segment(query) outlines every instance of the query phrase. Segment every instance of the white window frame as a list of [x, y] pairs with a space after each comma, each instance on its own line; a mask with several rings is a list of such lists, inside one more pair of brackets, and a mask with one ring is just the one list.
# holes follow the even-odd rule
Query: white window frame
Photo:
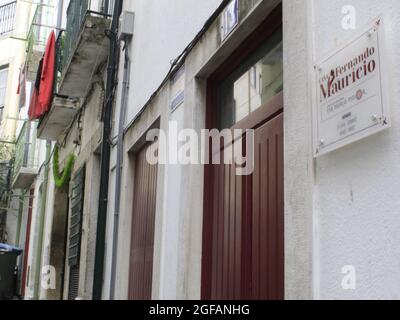
[[9, 66], [7, 65], [0, 67], [0, 75], [4, 74], [5, 72], [5, 81], [3, 82], [0, 81], [0, 93], [3, 89], [4, 91], [4, 96], [3, 101], [0, 101], [0, 124], [3, 120], [3, 118], [6, 101], [7, 92], [8, 76], [9, 70]]

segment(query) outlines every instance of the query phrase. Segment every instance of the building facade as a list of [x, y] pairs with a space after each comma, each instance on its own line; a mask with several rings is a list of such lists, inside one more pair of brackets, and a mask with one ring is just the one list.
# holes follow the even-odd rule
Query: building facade
[[[17, 135], [17, 131], [20, 130], [22, 124], [19, 120], [19, 109], [24, 106], [24, 103], [17, 93], [19, 81], [19, 76], [24, 64], [25, 50], [25, 43], [22, 38], [27, 35], [27, 30], [29, 26], [24, 22], [32, 18], [32, 5], [25, 3], [20, 3], [16, 1], [0, 1], [0, 11], [2, 16], [0, 30], [0, 44], [3, 49], [0, 54], [0, 140], [2, 144], [1, 149], [0, 161], [7, 164], [12, 155], [12, 147], [15, 142]], [[14, 241], [16, 237], [17, 211], [6, 217], [4, 212], [2, 212], [2, 219], [6, 224], [2, 237], [9, 241]], [[10, 203], [10, 199], [5, 199], [2, 203], [1, 207], [7, 207]]]
[[[116, 296], [120, 298], [151, 297], [157, 299], [244, 298], [331, 299], [395, 299], [399, 297], [395, 267], [399, 258], [393, 245], [396, 241], [397, 212], [396, 195], [398, 190], [396, 156], [396, 64], [398, 49], [396, 37], [398, 5], [394, 2], [355, 1], [350, 5], [344, 1], [238, 1], [238, 23], [226, 37], [226, 12], [232, 4], [224, 3], [225, 9], [212, 16], [220, 2], [200, 5], [213, 20], [204, 30], [197, 26], [190, 37], [194, 42], [183, 40], [190, 27], [181, 31], [175, 30], [193, 11], [193, 7], [170, 6], [164, 10], [159, 6], [146, 7], [146, 13], [141, 13], [144, 2], [124, 3], [126, 10], [135, 12], [135, 32], [128, 48], [132, 64], [125, 124], [124, 149], [117, 271]], [[243, 210], [243, 181], [228, 182], [226, 173], [199, 165], [159, 165], [152, 190], [140, 189], [155, 196], [143, 204], [151, 207], [154, 221], [154, 244], [147, 238], [149, 230], [141, 230], [134, 212], [141, 212], [136, 203], [137, 188], [142, 188], [136, 161], [141, 158], [142, 142], [148, 130], [158, 127], [168, 134], [176, 121], [178, 129], [192, 128], [197, 132], [209, 127], [210, 86], [231, 81], [229, 73], [244, 74], [230, 91], [223, 91], [223, 95], [232, 95], [236, 104], [254, 110], [281, 91], [281, 96], [273, 99], [269, 107], [281, 114], [273, 120], [267, 121], [271, 128], [257, 128], [267, 141], [269, 131], [276, 130], [277, 142], [267, 142], [274, 159], [261, 158], [277, 176], [268, 178], [268, 168], [259, 167], [260, 185], [253, 185], [251, 209]], [[313, 157], [314, 64], [347, 43], [379, 16], [383, 17], [387, 64], [388, 87], [392, 121], [390, 129], [317, 158]], [[153, 253], [153, 275], [143, 274], [152, 282], [143, 284], [131, 273], [138, 271], [131, 266], [135, 258], [135, 236], [132, 232], [144, 235]], [[168, 62], [182, 53], [180, 68], [184, 65], [183, 85], [178, 89], [173, 74], [157, 89], [169, 66]], [[277, 45], [262, 69], [256, 65], [246, 73], [252, 54], [259, 58], [255, 42], [261, 47], [269, 42]], [[237, 215], [251, 213], [251, 240], [241, 238], [240, 232], [246, 232], [246, 226], [239, 227], [233, 220]], [[238, 126], [244, 125], [251, 129], [253, 119], [238, 109], [233, 117], [240, 120]], [[184, 102], [174, 110], [176, 90], [184, 91]], [[177, 46], [173, 55], [165, 57], [164, 70], [155, 70], [168, 51]], [[227, 114], [233, 104], [225, 101], [228, 107], [220, 117], [227, 117], [226, 123], [232, 125], [232, 115]], [[246, 257], [253, 255], [251, 266], [243, 264], [246, 248], [252, 248]], [[244, 288], [241, 284], [246, 277], [253, 279], [254, 288]], [[252, 87], [259, 92], [259, 86], [267, 85], [267, 90], [260, 95], [251, 93]], [[157, 18], [157, 23], [146, 24], [147, 32], [141, 32], [144, 18], [148, 23]], [[277, 23], [277, 10], [281, 6], [281, 20]], [[152, 80], [158, 77], [159, 81], [148, 90]], [[257, 86], [259, 71], [265, 74]], [[167, 10], [173, 10], [173, 23]], [[158, 45], [164, 48], [162, 55], [157, 49]], [[256, 109], [253, 117], [261, 117]], [[111, 205], [109, 212], [111, 221], [113, 213]], [[158, 93], [148, 101], [153, 91]], [[201, 26], [208, 20], [202, 17]], [[170, 26], [163, 31], [162, 24]], [[214, 183], [223, 188], [216, 190]], [[254, 228], [263, 223], [262, 229]], [[268, 264], [272, 256], [273, 265]], [[263, 288], [256, 284], [265, 283]]]
[[[274, 0], [143, 1], [71, 1], [46, 4], [52, 14], [30, 19], [45, 34], [44, 41], [28, 41], [28, 55], [21, 55], [21, 64], [27, 60], [29, 92], [33, 91], [40, 61], [53, 30], [55, 34], [53, 94], [49, 108], [34, 121], [24, 121], [16, 136], [14, 164], [18, 163], [18, 145], [28, 145], [34, 150], [13, 176], [13, 196], [8, 213], [18, 212], [14, 223], [9, 225], [25, 252], [20, 262], [20, 294], [27, 299], [246, 299], [274, 300], [289, 299], [399, 299], [398, 207], [399, 178], [398, 115], [396, 105], [400, 47], [398, 39], [400, 4], [393, 0], [380, 1]], [[336, 88], [333, 81], [347, 70], [348, 103], [358, 100], [345, 110], [336, 100], [328, 119], [319, 116], [324, 98], [334, 96], [346, 86], [346, 77]], [[334, 134], [320, 128], [339, 116], [340, 148], [330, 147], [320, 134]], [[372, 122], [368, 130], [379, 125], [389, 128], [359, 139], [352, 125], [365, 118]], [[368, 83], [380, 78], [382, 101], [371, 94], [376, 89]], [[356, 106], [382, 107], [382, 116]], [[30, 105], [26, 105], [20, 117], [27, 117]], [[380, 57], [372, 63], [368, 59], [378, 52]], [[376, 33], [378, 46], [371, 45]], [[327, 77], [318, 78], [326, 68]], [[353, 57], [349, 51], [362, 54]], [[360, 85], [355, 79], [364, 77]], [[367, 75], [379, 70], [379, 75]]]

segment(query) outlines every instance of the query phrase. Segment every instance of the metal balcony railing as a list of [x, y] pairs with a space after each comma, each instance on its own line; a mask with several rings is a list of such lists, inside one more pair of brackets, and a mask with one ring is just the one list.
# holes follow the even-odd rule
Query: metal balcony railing
[[14, 30], [14, 28], [16, 13], [17, 1], [14, 1], [0, 6], [0, 36], [6, 35], [10, 33]]
[[27, 37], [27, 54], [26, 59], [28, 66], [29, 73], [28, 77], [30, 81], [34, 81], [41, 56], [42, 56], [45, 50], [46, 44], [50, 33], [54, 28], [53, 26], [46, 23], [55, 13], [55, 7], [52, 5], [41, 4], [37, 6]]
[[35, 149], [36, 147], [36, 130], [34, 125], [27, 121], [24, 124], [15, 145], [15, 156], [14, 160], [13, 173], [12, 175], [14, 180], [21, 170], [21, 168], [31, 168], [33, 169], [37, 167], [37, 162]]
[[56, 62], [55, 69], [54, 82], [53, 91], [55, 96], [58, 92], [58, 89], [59, 83], [63, 69], [63, 60], [64, 52], [63, 48], [64, 48], [65, 37], [65, 33], [62, 31], [60, 31], [56, 40], [56, 57], [55, 64]]
[[87, 87], [92, 80], [93, 73], [87, 70], [95, 70], [107, 59], [109, 42], [106, 36], [106, 31], [111, 23], [110, 14], [113, 10], [115, 0], [93, 1], [93, 7], [90, 0], [70, 0], [67, 10], [67, 21], [65, 30], [59, 30], [56, 40], [56, 62], [54, 78], [53, 95], [53, 101], [49, 111], [40, 119], [37, 132], [40, 139], [47, 140], [57, 140], [69, 126], [79, 109], [79, 99], [85, 96]]
[[53, 13], [54, 9], [53, 7], [39, 5], [36, 9], [28, 35], [28, 49], [27, 51], [29, 55], [33, 50], [33, 46], [40, 46], [43, 52], [49, 35], [53, 28], [45, 26], [41, 27], [42, 21], [42, 17], [47, 14]]

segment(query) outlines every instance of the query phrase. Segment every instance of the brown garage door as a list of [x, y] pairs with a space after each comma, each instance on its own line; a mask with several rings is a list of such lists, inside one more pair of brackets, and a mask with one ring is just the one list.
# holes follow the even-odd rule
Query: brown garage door
[[284, 268], [283, 173], [283, 114], [280, 110], [255, 129], [254, 146], [254, 173], [249, 176], [237, 176], [234, 165], [213, 165], [208, 168], [206, 211], [204, 237], [204, 257], [205, 261], [203, 273], [203, 299], [283, 299]]
[[229, 129], [254, 129], [254, 172], [247, 176], [237, 176], [233, 165], [210, 165], [206, 166], [205, 186], [203, 240], [202, 299], [241, 299], [276, 300], [284, 298], [284, 242], [283, 131], [283, 74], [281, 12], [278, 6], [274, 16], [262, 25], [209, 81], [207, 116], [208, 128]]
[[154, 233], [156, 200], [157, 172], [157, 166], [149, 164], [146, 158], [147, 149], [156, 147], [156, 143], [144, 148], [135, 156], [135, 168], [133, 204], [132, 229], [131, 242], [130, 265], [129, 294], [129, 299], [134, 300], [151, 300], [152, 279], [154, 244]]

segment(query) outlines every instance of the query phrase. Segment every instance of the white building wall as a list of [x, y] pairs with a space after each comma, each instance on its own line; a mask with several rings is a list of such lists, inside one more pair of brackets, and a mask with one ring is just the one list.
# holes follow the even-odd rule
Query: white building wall
[[[350, 3], [356, 8], [357, 30], [342, 30], [342, 7], [349, 4], [347, 0], [283, 0], [285, 84], [285, 179], [286, 297], [290, 299], [327, 299], [400, 298], [400, 255], [399, 214], [400, 166], [399, 162], [400, 116], [396, 106], [400, 93], [398, 82], [400, 78], [400, 40], [398, 36], [400, 29], [400, 3], [395, 0], [354, 0]], [[312, 156], [312, 123], [311, 119], [313, 63], [347, 41], [380, 13], [384, 15], [386, 32], [393, 128], [314, 160]], [[156, 6], [139, 0], [135, 2], [125, 2], [125, 9], [135, 11], [135, 35], [130, 49], [132, 65], [127, 124], [132, 120], [161, 82], [170, 67], [169, 60], [174, 59], [200, 29], [202, 24], [217, 6], [219, 1], [209, 2], [209, 8], [202, 2], [185, 6], [179, 1], [170, 2], [158, 1]], [[162, 203], [158, 204], [158, 220], [160, 224], [156, 226], [155, 298], [171, 298], [184, 296], [179, 286], [187, 280], [177, 265], [186, 259], [172, 249], [178, 243], [184, 249], [190, 247], [173, 233], [185, 224], [177, 212], [177, 203], [170, 190], [178, 187], [173, 180], [183, 176], [181, 171], [169, 166], [163, 176]], [[129, 251], [130, 208], [132, 185], [132, 164], [124, 163], [124, 172], [130, 173], [123, 183], [123, 190], [130, 193], [121, 197], [126, 212], [121, 218], [119, 257]], [[343, 290], [343, 266], [353, 266], [356, 272], [356, 290]], [[132, 145], [140, 132], [144, 132], [146, 119], [128, 134], [126, 146]], [[126, 298], [126, 273], [117, 280], [119, 288], [118, 297]], [[187, 94], [184, 111], [193, 106], [195, 97]], [[192, 250], [189, 258], [193, 268], [199, 265]], [[199, 231], [196, 243], [200, 243], [201, 231], [197, 224], [192, 230]], [[199, 53], [198, 63], [208, 59]], [[166, 112], [158, 106], [163, 121]], [[153, 111], [149, 109], [143, 118], [149, 117]], [[199, 297], [197, 289], [189, 297]], [[190, 23], [183, 24], [185, 17], [190, 17]], [[194, 66], [187, 63], [187, 67], [193, 73]], [[113, 193], [114, 186], [112, 182], [109, 192]], [[179, 205], [186, 203], [182, 196]], [[179, 110], [173, 117], [180, 118]], [[114, 213], [111, 205], [109, 217]], [[201, 211], [197, 218], [201, 223]], [[127, 266], [127, 260], [120, 265]]]
[[[169, 110], [172, 94], [169, 82], [164, 86], [135, 124], [129, 128], [125, 136], [125, 151], [121, 199], [121, 209], [117, 274], [117, 298], [127, 299], [129, 272], [129, 261], [132, 209], [132, 196], [134, 188], [134, 152], [138, 150], [142, 137], [150, 127], [157, 125], [159, 119], [161, 129], [168, 134], [169, 121], [178, 121], [178, 128], [193, 128], [199, 132], [205, 125], [206, 86], [204, 81], [239, 45], [264, 19], [278, 1], [259, 1], [259, 13], [252, 12], [250, 3], [242, 18], [248, 21], [240, 25], [232, 36], [221, 45], [221, 26], [218, 20], [203, 37], [186, 59], [185, 68], [185, 102], [173, 112]], [[188, 166], [172, 165], [159, 165], [158, 176], [155, 227], [152, 299], [199, 299], [201, 295], [201, 273], [203, 198], [203, 167], [199, 165]], [[135, 97], [134, 84], [131, 77], [129, 107], [132, 108], [131, 102]], [[140, 88], [153, 79], [150, 73], [140, 84]], [[137, 38], [133, 37], [133, 46], [135, 46]], [[139, 64], [146, 57], [140, 56]], [[176, 36], [171, 40], [175, 41], [180, 37]], [[133, 63], [139, 57], [131, 58]], [[132, 66], [132, 76], [136, 71]], [[191, 12], [192, 18], [197, 16]]]
[[176, 0], [172, 1], [168, 0], [137, 0], [135, 1], [124, 1], [124, 10], [134, 11], [135, 15], [135, 22], [134, 39], [130, 48], [132, 64], [130, 96], [126, 122], [129, 123], [146, 103], [150, 97], [160, 84], [168, 72], [171, 66], [171, 61], [175, 59], [184, 49], [201, 29], [205, 22], [212, 14], [222, 1], [220, 0], [208, 0], [204, 1], [192, 0]]
[[[320, 158], [316, 161], [315, 176], [315, 210], [317, 214], [318, 235], [317, 239], [319, 248], [314, 258], [318, 260], [318, 298], [332, 298], [371, 298], [400, 299], [400, 253], [398, 249], [400, 242], [400, 210], [399, 192], [400, 188], [400, 143], [400, 114], [398, 110], [398, 102], [400, 98], [400, 59], [400, 3], [395, 0], [374, 1], [370, 0], [337, 1], [321, 0], [314, 0], [314, 28], [315, 54], [314, 59], [319, 59], [339, 46], [379, 15], [383, 15], [386, 30], [387, 52], [390, 86], [389, 90], [392, 110], [393, 127], [386, 131], [351, 145]], [[357, 30], [344, 30], [341, 25], [343, 16], [342, 11], [343, 6], [350, 4], [356, 8]], [[341, 273], [343, 266], [352, 265], [356, 271], [356, 290], [343, 290], [341, 283], [344, 276]]]
[[[159, 86], [170, 69], [171, 63], [184, 49], [201, 29], [206, 21], [220, 4], [222, 0], [195, 1], [179, 0], [174, 1], [162, 0], [153, 1], [144, 0], [124, 1], [123, 10], [135, 12], [134, 36], [128, 47], [131, 62], [130, 85], [125, 123], [128, 126]], [[107, 235], [104, 282], [103, 291], [103, 298], [109, 297], [110, 291], [110, 280], [112, 252], [112, 237], [114, 214], [115, 176], [115, 170], [111, 170], [110, 178], [109, 203], [107, 222]], [[176, 282], [177, 276], [178, 251], [173, 257], [159, 263], [166, 263], [164, 272], [158, 276], [169, 279], [156, 288], [155, 296], [163, 298], [174, 298], [177, 294]], [[174, 216], [168, 216], [168, 223], [173, 230], [177, 230], [178, 224], [176, 207], [180, 200], [172, 197], [165, 205], [168, 212], [175, 210]], [[116, 107], [114, 112], [113, 137], [117, 137], [120, 108], [121, 104], [121, 84], [117, 90]], [[132, 202], [132, 195], [125, 196], [122, 191], [121, 200], [121, 211]], [[123, 74], [124, 54], [121, 50], [121, 56], [118, 77], [119, 83], [122, 84]], [[164, 235], [159, 235], [165, 241], [171, 241], [176, 244], [179, 236], [175, 233], [168, 233], [165, 239]], [[127, 285], [125, 283], [122, 290], [117, 288], [116, 298], [126, 298]], [[111, 168], [115, 168], [117, 148], [113, 148], [111, 158]], [[171, 181], [167, 187], [175, 187], [180, 181], [176, 178], [175, 183]], [[130, 245], [129, 241], [124, 241], [125, 250], [124, 254], [129, 257], [126, 250]], [[176, 168], [170, 167], [171, 175], [179, 174]], [[130, 229], [130, 223], [122, 223], [126, 229]], [[119, 234], [125, 234], [126, 230], [121, 229]], [[125, 160], [124, 167], [128, 166]], [[119, 247], [118, 252], [123, 251]], [[116, 278], [121, 278], [119, 274]]]
[[[47, 194], [46, 203], [46, 208], [44, 220], [43, 237], [43, 242], [41, 262], [41, 269], [40, 271], [43, 276], [42, 269], [50, 266], [51, 244], [52, 239], [51, 234], [53, 222], [53, 207], [55, 195], [55, 187], [54, 176], [52, 170], [52, 164], [49, 169], [48, 182]], [[47, 283], [48, 287], [40, 285], [39, 291], [40, 289], [39, 299], [43, 300], [47, 300], [48, 288], [49, 290], [52, 284], [51, 281]], [[45, 282], [48, 278], [41, 277], [40, 279]]]
[[[20, 69], [24, 62], [26, 46], [25, 42], [14, 38], [25, 38], [28, 31], [29, 25], [25, 22], [31, 20], [33, 16], [35, 6], [28, 2], [18, 1], [13, 32], [0, 37], [0, 67], [8, 65], [7, 90], [6, 88], [5, 106], [2, 120], [0, 123], [0, 136], [4, 139], [13, 140], [16, 136], [17, 123], [14, 119], [18, 117], [18, 110], [19, 96], [16, 94], [18, 85]], [[12, 1], [2, 1], [0, 4], [5, 4]]]

